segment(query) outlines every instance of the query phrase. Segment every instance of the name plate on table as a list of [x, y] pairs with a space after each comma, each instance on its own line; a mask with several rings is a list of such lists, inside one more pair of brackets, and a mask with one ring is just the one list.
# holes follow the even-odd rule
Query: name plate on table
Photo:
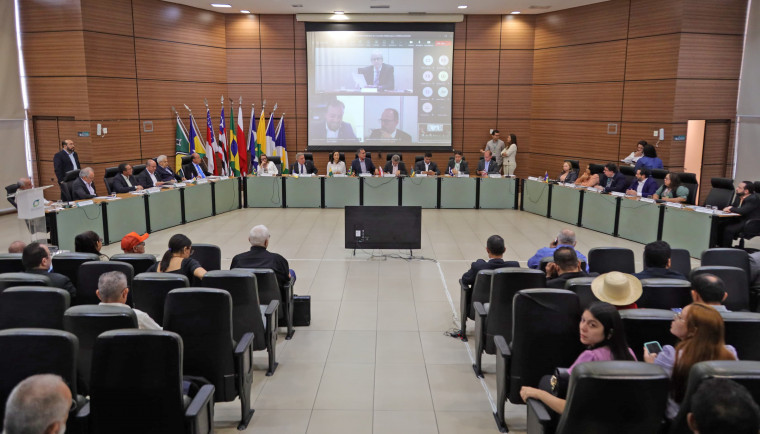
[[601, 192], [594, 187], [587, 187], [586, 190], [589, 191], [597, 193]]
[[374, 175], [370, 173], [362, 173], [358, 175], [361, 177], [371, 177]]
[[460, 173], [456, 176], [458, 177], [463, 178], [469, 178], [470, 175], [467, 173]]
[[396, 177], [396, 175], [388, 173], [386, 173], [382, 176], [386, 178], [391, 178]]
[[651, 203], [655, 203], [655, 200], [651, 198], [643, 198], [643, 197], [639, 199], [641, 202]]
[[150, 194], [160, 192], [161, 190], [161, 188], [159, 187], [153, 187], [146, 190], [146, 192]]
[[258, 176], [267, 177], [272, 177], [273, 175], [272, 173], [268, 172], [262, 172], [258, 174]]
[[538, 181], [540, 180], [536, 177], [529, 176], [528, 179], [529, 180], [534, 181]]
[[682, 204], [673, 202], [665, 202], [665, 205], [677, 208], [682, 208], [683, 206]]
[[76, 205], [78, 207], [82, 207], [91, 205], [95, 204], [93, 200], [84, 200], [86, 201], [77, 202]]
[[414, 175], [416, 177], [427, 177], [428, 175], [424, 173], [419, 173]]
[[624, 197], [626, 196], [625, 193], [619, 192], [610, 192], [611, 195], [615, 196]]
[[502, 175], [500, 174], [489, 174], [489, 178], [502, 178]]
[[178, 182], [180, 183], [176, 183], [175, 186], [176, 187], [180, 188], [181, 187], [186, 187], [186, 183], [184, 182]]
[[334, 172], [333, 177], [343, 178], [341, 177], [346, 177], [348, 176], [344, 173], [337, 174], [339, 173], [335, 173]]
[[209, 180], [207, 179], [198, 179], [194, 182], [197, 184], [204, 184], [209, 182]]
[[693, 209], [695, 210], [694, 211], [702, 213], [711, 214], [715, 213], [714, 212], [711, 208], [697, 207]]
[[298, 177], [304, 177], [308, 178], [313, 176], [313, 174], [298, 174]]

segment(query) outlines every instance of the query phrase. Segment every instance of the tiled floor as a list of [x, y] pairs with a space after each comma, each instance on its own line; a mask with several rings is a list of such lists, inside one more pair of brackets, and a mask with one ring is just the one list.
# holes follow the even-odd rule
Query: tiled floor
[[[147, 252], [161, 255], [171, 235], [183, 232], [195, 242], [221, 245], [224, 269], [228, 267], [232, 256], [248, 249], [247, 231], [256, 224], [266, 224], [271, 232], [270, 249], [285, 256], [298, 275], [295, 293], [312, 296], [312, 326], [298, 329], [292, 341], [278, 340], [278, 368], [273, 377], [265, 377], [266, 353], [257, 354], [252, 398], [255, 414], [245, 433], [378, 433], [497, 433], [492, 413], [495, 393], [494, 356], [484, 357], [485, 380], [476, 379], [471, 368], [474, 339], [468, 345], [443, 333], [456, 327], [454, 311], [459, 302], [458, 280], [474, 259], [486, 257], [485, 239], [494, 233], [502, 235], [507, 243], [506, 259], [524, 262], [540, 247], [548, 244], [566, 224], [520, 211], [486, 210], [423, 210], [421, 250], [413, 252], [419, 260], [388, 259], [371, 255], [409, 253], [397, 251], [360, 251], [355, 257], [343, 247], [343, 211], [324, 209], [244, 209], [152, 234], [147, 241]], [[619, 246], [632, 248], [640, 261], [643, 245], [576, 227], [579, 251], [586, 252], [595, 246]], [[239, 415], [239, 401], [216, 404], [217, 433], [235, 433]], [[507, 404], [508, 425], [514, 434], [525, 430], [526, 407]], [[21, 233], [14, 216], [3, 216], [0, 243], [8, 244]], [[103, 248], [108, 255], [119, 252], [117, 243]]]

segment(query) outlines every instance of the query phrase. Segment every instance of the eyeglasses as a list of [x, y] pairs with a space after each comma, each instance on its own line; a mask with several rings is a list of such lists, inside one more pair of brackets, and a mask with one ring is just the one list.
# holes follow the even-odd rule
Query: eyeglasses
[[382, 61], [383, 59], [383, 57], [372, 57], [371, 60], [374, 61], [378, 60]]
[[675, 313], [673, 317], [674, 320], [684, 320], [684, 319], [681, 312], [677, 312], [679, 313]]

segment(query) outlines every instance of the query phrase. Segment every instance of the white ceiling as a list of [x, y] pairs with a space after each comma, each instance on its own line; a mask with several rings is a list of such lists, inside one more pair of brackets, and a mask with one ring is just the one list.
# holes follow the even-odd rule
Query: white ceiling
[[[348, 14], [356, 13], [403, 14], [413, 12], [423, 12], [431, 14], [505, 14], [514, 11], [531, 14], [542, 13], [581, 6], [600, 2], [604, 0], [227, 0], [226, 0], [165, 0], [171, 2], [224, 13], [240, 13], [240, 10], [249, 10], [253, 13], [264, 14], [294, 14], [317, 13], [331, 13], [336, 10], [341, 10]], [[232, 8], [219, 8], [211, 7], [210, 3], [224, 3], [231, 4]], [[371, 9], [370, 6], [389, 5], [388, 9]], [[550, 6], [549, 8], [531, 9], [530, 6]], [[467, 9], [458, 9], [458, 5], [468, 5]], [[303, 7], [293, 7], [294, 4], [301, 4]]]

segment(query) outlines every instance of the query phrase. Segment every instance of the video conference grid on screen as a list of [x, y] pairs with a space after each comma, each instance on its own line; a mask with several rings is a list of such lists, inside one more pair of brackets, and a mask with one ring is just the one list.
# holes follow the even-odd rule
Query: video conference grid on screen
[[395, 30], [327, 31], [310, 31], [307, 26], [307, 48], [309, 100], [308, 104], [309, 120], [308, 136], [309, 149], [334, 149], [344, 147], [353, 149], [359, 144], [368, 148], [377, 147], [389, 150], [451, 148], [451, 106], [453, 39], [453, 31], [401, 31]]

